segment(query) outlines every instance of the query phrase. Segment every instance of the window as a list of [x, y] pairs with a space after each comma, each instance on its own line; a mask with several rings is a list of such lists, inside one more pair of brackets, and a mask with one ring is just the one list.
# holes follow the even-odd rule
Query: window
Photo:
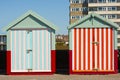
[[83, 11], [88, 11], [88, 8], [87, 7], [83, 7]]
[[79, 8], [76, 8], [76, 11], [79, 11]]
[[[120, 43], [120, 38], [118, 38], [118, 43]], [[118, 30], [118, 32], [119, 32], [119, 31]]]
[[94, 0], [89, 0], [89, 3], [93, 3]]
[[72, 3], [79, 3], [79, 0], [72, 0], [71, 4]]
[[1, 34], [0, 38], [0, 42], [5, 42], [6, 44], [6, 36], [2, 36]]
[[79, 11], [79, 8], [72, 8], [71, 11]]
[[108, 14], [108, 19], [115, 19], [117, 16], [114, 14], [110, 14], [109, 16]]
[[117, 0], [108, 0], [109, 3], [113, 2], [117, 2]]
[[103, 16], [105, 18], [112, 19], [116, 19], [117, 17], [117, 15], [113, 14], [101, 14], [101, 16]]
[[71, 16], [71, 19], [75, 19], [75, 16]]
[[102, 7], [100, 7], [99, 6], [98, 11], [102, 11]]
[[116, 7], [112, 7], [112, 10], [116, 10]]
[[106, 7], [98, 7], [98, 11], [106, 11]]
[[6, 46], [4, 44], [3, 49], [4, 50], [6, 50]]
[[116, 17], [116, 15], [113, 14], [112, 17], [114, 20]]
[[81, 11], [88, 11], [88, 8], [87, 7], [83, 7], [82, 6]]
[[83, 7], [79, 8], [73, 8], [70, 10], [74, 12], [79, 11], [88, 11], [88, 8], [86, 7]]
[[112, 19], [112, 15], [108, 15], [108, 19]]
[[107, 1], [105, 0], [98, 0], [99, 3], [105, 3]]
[[3, 50], [3, 45], [0, 45], [0, 50]]
[[71, 11], [75, 11], [75, 8], [72, 8]]
[[95, 7], [91, 7], [87, 9], [90, 11], [97, 11], [97, 8]]
[[80, 19], [84, 17], [84, 15], [79, 15], [75, 16], [71, 16], [71, 19]]
[[102, 7], [102, 10], [105, 11], [106, 11], [106, 7]]
[[108, 7], [108, 11], [116, 11], [117, 10], [116, 7]]
[[1, 35], [0, 38], [0, 43], [2, 40], [1, 39]]
[[3, 42], [6, 43], [6, 37], [4, 35], [3, 40]]
[[76, 19], [79, 19], [81, 17], [77, 16], [76, 15]]
[[86, 15], [81, 15], [80, 18], [82, 18]]
[[111, 11], [111, 7], [108, 7], [108, 11]]
[[[118, 30], [118, 34], [120, 35], [120, 30]], [[120, 38], [119, 37], [119, 39], [120, 39]]]
[[105, 14], [101, 14], [102, 17], [106, 18], [106, 15]]
[[82, 2], [80, 3], [88, 3], [88, 0], [81, 0]]
[[88, 0], [72, 0], [71, 3], [88, 3]]

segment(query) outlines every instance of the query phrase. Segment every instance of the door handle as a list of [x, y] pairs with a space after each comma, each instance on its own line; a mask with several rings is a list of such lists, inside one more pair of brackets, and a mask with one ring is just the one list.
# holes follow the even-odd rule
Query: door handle
[[91, 43], [97, 45], [99, 44], [99, 42], [95, 41]]
[[26, 53], [29, 53], [33, 50], [30, 49], [26, 51], [28, 52]]

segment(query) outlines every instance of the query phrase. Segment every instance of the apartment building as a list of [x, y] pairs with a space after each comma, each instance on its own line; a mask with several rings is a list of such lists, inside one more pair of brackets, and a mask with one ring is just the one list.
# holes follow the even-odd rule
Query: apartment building
[[6, 35], [0, 35], [0, 51], [5, 51], [6, 49]]
[[[69, 17], [69, 23], [71, 24], [87, 15], [88, 14], [93, 12], [99, 14], [104, 17], [116, 23], [120, 26], [120, 0], [69, 0], [70, 2], [70, 6], [69, 10], [70, 8], [69, 12], [70, 10]], [[120, 27], [118, 30], [118, 48], [120, 48]]]

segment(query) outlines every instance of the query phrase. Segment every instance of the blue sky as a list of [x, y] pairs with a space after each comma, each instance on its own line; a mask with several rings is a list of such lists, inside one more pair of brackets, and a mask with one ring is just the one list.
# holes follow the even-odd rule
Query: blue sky
[[[16, 19], [20, 16], [22, 15], [29, 10], [32, 10], [39, 14], [39, 15], [43, 17], [54, 24], [58, 26], [58, 29], [57, 34], [67, 34], [68, 30], [67, 32], [67, 27], [69, 24], [69, 0], [1, 0], [0, 5], [0, 28], [1, 28], [8, 25], [10, 23]], [[0, 31], [1, 34], [3, 32], [1, 31]]]

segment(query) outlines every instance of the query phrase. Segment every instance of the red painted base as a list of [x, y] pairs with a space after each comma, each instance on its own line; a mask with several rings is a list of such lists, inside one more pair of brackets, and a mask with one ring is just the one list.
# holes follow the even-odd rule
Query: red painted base
[[11, 51], [7, 51], [6, 54], [6, 60], [7, 58], [6, 63], [6, 72], [7, 70], [6, 74], [10, 74], [11, 72]]
[[55, 73], [49, 72], [11, 72], [11, 73], [7, 75], [53, 75]]
[[87, 75], [98, 75], [99, 73], [99, 75], [112, 74], [116, 74], [116, 72], [73, 72], [68, 74], [74, 74]]
[[56, 50], [51, 50], [51, 67], [52, 73], [55, 73], [56, 71]]
[[114, 71], [110, 72], [106, 71], [108, 72], [104, 71], [102, 72], [98, 72], [92, 71], [94, 72], [90, 71], [92, 72], [83, 71], [85, 72], [73, 72], [72, 69], [72, 50], [69, 50], [69, 74], [114, 74], [118, 73], [118, 50], [114, 50]]
[[55, 50], [51, 50], [51, 72], [11, 72], [11, 51], [7, 51], [7, 57], [6, 55], [7, 61], [6, 59], [7, 63], [6, 61], [7, 65], [6, 74], [9, 75], [51, 75], [55, 73], [56, 71], [56, 65], [55, 67], [56, 63], [56, 57], [55, 59], [56, 55], [56, 51]]

